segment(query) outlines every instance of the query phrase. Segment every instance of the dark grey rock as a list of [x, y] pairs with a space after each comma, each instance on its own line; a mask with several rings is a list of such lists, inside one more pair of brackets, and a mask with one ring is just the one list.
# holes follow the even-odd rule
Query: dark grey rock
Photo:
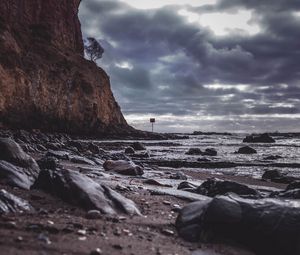
[[234, 195], [216, 197], [210, 201], [202, 201], [193, 203], [186, 206], [181, 210], [176, 222], [176, 227], [180, 236], [190, 241], [197, 241], [230, 240], [244, 245], [252, 249], [258, 255], [268, 254], [277, 255], [293, 255], [300, 254], [300, 201], [283, 201], [275, 199], [262, 199], [258, 200], [244, 199]]
[[40, 169], [38, 165], [34, 159], [23, 151], [21, 147], [11, 139], [7, 138], [2, 138], [0, 141], [0, 180], [11, 185], [21, 187], [19, 188], [29, 189], [39, 175]]
[[271, 155], [263, 158], [265, 159], [263, 160], [275, 160], [283, 158], [282, 157], [278, 155]]
[[106, 171], [113, 171], [119, 174], [126, 175], [136, 176], [139, 175], [143, 175], [143, 169], [142, 167], [135, 164], [131, 161], [119, 160], [108, 160], [104, 162], [103, 166]]
[[291, 183], [295, 181], [299, 181], [300, 179], [292, 176], [289, 176], [283, 173], [276, 169], [272, 170], [266, 170], [262, 177], [263, 180], [268, 181], [279, 183], [282, 183], [287, 184]]
[[200, 155], [205, 156], [217, 156], [217, 151], [213, 148], [208, 148]]
[[181, 180], [186, 180], [188, 179], [187, 175], [183, 174], [185, 173], [180, 172], [176, 172], [176, 173], [170, 175], [170, 179]]
[[134, 154], [135, 152], [135, 151], [132, 147], [128, 147], [126, 148], [125, 149], [125, 154]]
[[93, 143], [89, 143], [88, 148], [93, 154], [99, 154], [100, 153], [100, 149], [98, 145], [97, 147], [97, 145]]
[[248, 143], [275, 143], [275, 140], [270, 136], [268, 135], [270, 134], [264, 133], [265, 134], [255, 135], [245, 136], [247, 137], [243, 139], [243, 142]]
[[3, 189], [1, 189], [0, 192], [0, 215], [6, 213], [18, 213], [28, 211], [34, 211], [33, 207], [27, 201], [16, 196], [10, 193]]
[[46, 157], [54, 157], [58, 159], [65, 160], [69, 160], [69, 157], [70, 153], [66, 151], [62, 151], [48, 150], [47, 154], [46, 152]]
[[197, 188], [197, 186], [189, 182], [185, 181], [183, 182], [182, 182], [178, 185], [177, 189], [180, 190], [188, 191], [191, 192], [195, 192]]
[[41, 169], [48, 169], [55, 170], [59, 165], [59, 160], [57, 158], [53, 157], [45, 157], [47, 156], [43, 157], [37, 161], [38, 164]]
[[253, 198], [258, 198], [260, 197], [260, 193], [256, 190], [251, 188], [246, 185], [238, 183], [233, 181], [220, 180], [213, 178], [209, 178], [211, 179], [208, 179], [199, 186], [195, 191], [196, 193], [207, 196], [212, 197], [219, 195], [223, 195], [227, 193], [234, 193], [238, 195], [245, 196]]
[[90, 178], [80, 173], [71, 170], [63, 169], [59, 171], [42, 170], [33, 188], [41, 189], [58, 197], [69, 203], [77, 205], [88, 210], [96, 209], [105, 214], [127, 213], [133, 215], [141, 215], [134, 202], [130, 200], [103, 184], [97, 183]]
[[95, 165], [97, 164], [93, 161], [84, 157], [78, 156], [70, 156], [69, 158], [71, 162], [80, 164]]
[[202, 153], [201, 149], [197, 148], [191, 148], [187, 151], [189, 152], [186, 152], [186, 155], [202, 155]]
[[133, 149], [137, 151], [142, 150], [146, 150], [146, 148], [142, 143], [138, 142], [134, 142], [131, 146]]
[[256, 154], [257, 152], [256, 150], [248, 146], [244, 146], [244, 147], [239, 148], [237, 152], [239, 154]]

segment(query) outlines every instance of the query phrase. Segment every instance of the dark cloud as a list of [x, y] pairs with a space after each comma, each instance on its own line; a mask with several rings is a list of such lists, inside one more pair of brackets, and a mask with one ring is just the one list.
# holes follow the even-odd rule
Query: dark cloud
[[[253, 15], [251, 22], [259, 24], [261, 32], [252, 36], [235, 30], [228, 36], [217, 37], [210, 29], [195, 23], [189, 23], [186, 17], [178, 14], [181, 6], [169, 6], [158, 9], [144, 10], [135, 9], [123, 2], [115, 0], [105, 1], [88, 0], [82, 2], [80, 13], [84, 36], [93, 36], [100, 40], [105, 50], [104, 57], [98, 62], [110, 75], [113, 90], [125, 114], [144, 114], [182, 116], [234, 116], [238, 119], [242, 115], [300, 114], [299, 102], [295, 101], [300, 97], [300, 73], [298, 67], [300, 63], [300, 18], [292, 13], [300, 9], [300, 2], [283, 0], [250, 1], [242, 0], [221, 0], [214, 5], [198, 7], [185, 6], [191, 12], [201, 14], [212, 12], [235, 12], [246, 9], [251, 10]], [[205, 86], [205, 84], [231, 84], [230, 90], [226, 87], [215, 89]], [[247, 84], [249, 88], [245, 90], [238, 89], [240, 84]], [[225, 128], [233, 126], [228, 124]], [[270, 118], [268, 123], [272, 122]]]

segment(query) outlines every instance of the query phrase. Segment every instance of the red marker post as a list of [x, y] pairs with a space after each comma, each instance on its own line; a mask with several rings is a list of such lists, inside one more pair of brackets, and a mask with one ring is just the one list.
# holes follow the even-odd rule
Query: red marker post
[[152, 125], [152, 132], [153, 132], [155, 120], [155, 118], [150, 118], [150, 122]]

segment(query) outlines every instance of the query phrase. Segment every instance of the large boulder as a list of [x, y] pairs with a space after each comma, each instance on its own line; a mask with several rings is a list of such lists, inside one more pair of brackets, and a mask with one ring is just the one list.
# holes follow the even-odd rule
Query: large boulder
[[132, 161], [120, 160], [108, 160], [104, 162], [103, 166], [106, 171], [113, 171], [119, 174], [126, 175], [134, 176], [143, 175], [143, 169], [142, 167], [137, 165], [133, 162]]
[[45, 170], [41, 171], [40, 175], [33, 188], [41, 189], [60, 198], [69, 203], [74, 204], [88, 210], [96, 209], [105, 214], [109, 214], [126, 213], [132, 215], [140, 215], [140, 213], [134, 202], [130, 200], [103, 184], [98, 183], [83, 174], [71, 170], [63, 169], [58, 171]]
[[227, 193], [234, 193], [238, 195], [258, 198], [260, 197], [260, 193], [256, 190], [251, 188], [246, 185], [238, 183], [233, 181], [220, 180], [213, 178], [209, 178], [211, 179], [208, 179], [199, 186], [195, 191], [195, 192], [199, 194], [204, 195], [211, 197], [214, 197], [218, 195], [224, 195]]
[[0, 138], [0, 180], [11, 185], [21, 187], [19, 188], [29, 189], [30, 187], [38, 177], [40, 170], [39, 166], [33, 158], [24, 152], [22, 148], [13, 140], [9, 138]]
[[0, 215], [6, 213], [19, 213], [27, 211], [32, 211], [34, 210], [32, 206], [29, 203], [29, 202], [14, 195], [10, 193], [3, 189], [1, 189], [0, 192]]
[[243, 139], [243, 142], [248, 143], [275, 143], [275, 140], [270, 136], [266, 133], [262, 134], [256, 135], [245, 136], [247, 137]]
[[256, 154], [257, 152], [256, 150], [248, 146], [244, 146], [244, 147], [239, 148], [237, 152], [235, 153], [240, 154]]
[[258, 200], [244, 199], [234, 195], [229, 196], [219, 196], [211, 200], [194, 202], [184, 207], [177, 218], [176, 225], [179, 235], [189, 241], [199, 241], [230, 240], [245, 245], [253, 250], [257, 254], [261, 255], [265, 254], [280, 255], [293, 255], [300, 254], [300, 201], [282, 201], [274, 199], [262, 199]]

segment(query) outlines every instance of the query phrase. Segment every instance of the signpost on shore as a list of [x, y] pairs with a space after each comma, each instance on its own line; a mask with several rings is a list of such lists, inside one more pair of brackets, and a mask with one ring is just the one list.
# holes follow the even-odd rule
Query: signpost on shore
[[154, 129], [155, 118], [150, 118], [150, 122], [152, 125], [152, 133]]

